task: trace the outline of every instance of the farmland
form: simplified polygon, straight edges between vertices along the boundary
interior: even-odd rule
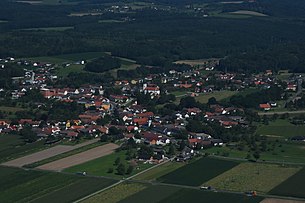
[[[284,167],[279,165],[271,164],[242,163],[237,166],[226,172],[207,182],[204,185],[212,186],[214,188],[223,190],[244,191],[248,191],[255,190],[259,192],[266,193],[279,184],[284,181],[288,178],[293,175],[301,169],[300,167]]]
[[[281,195],[295,197],[305,198],[304,182],[305,180],[305,168],[303,168],[303,169],[285,181],[281,184],[276,187],[272,190],[271,189],[270,194],[279,195]]]
[[[232,168],[238,164],[237,162],[233,162],[229,161],[215,159],[209,158],[202,158],[182,167],[176,170],[157,179],[158,180],[162,182],[174,184],[186,185],[193,186],[198,186],[207,181],[215,177]]]
[[[1,134],[0,137],[0,162],[2,162],[10,160],[16,158],[47,148],[48,147],[44,145],[44,141],[40,141],[33,143],[29,144],[25,144],[21,137],[17,135],[11,135]]]
[[[73,175],[68,175],[56,173],[43,172],[39,171],[27,171],[19,169],[12,168],[0,167],[0,202],[26,202],[30,200],[33,202],[70,202],[80,198],[84,196],[94,192],[107,186],[114,183],[116,181],[105,179],[96,179],[84,177],[80,177]]]
[[[114,165],[116,158],[120,158],[121,162],[127,166],[129,164],[127,160],[126,159],[126,151],[119,151],[121,152],[116,152],[106,156],[78,165],[72,167],[64,170],[68,172],[74,173],[80,171],[85,171],[88,173],[87,174],[99,176],[107,176],[117,178],[121,178],[122,176],[117,174],[115,168],[116,170],[116,166]],[[137,173],[150,167],[152,166],[149,164],[139,164],[133,171],[133,173],[129,175],[133,175]],[[108,172],[111,167],[114,171],[111,173]]]
[[[183,163],[169,162],[167,163],[166,163],[150,170],[146,172],[135,177],[134,179],[139,180],[155,180],[160,177],[169,173],[185,165]]]
[[[161,202],[173,202],[177,203],[190,202],[197,202],[199,199],[205,202],[222,203],[232,202],[237,203],[241,202],[250,203],[256,203],[260,202],[263,198],[257,197],[253,198],[235,194],[222,194],[202,191],[198,190],[190,189],[182,189],[177,187],[161,186],[151,186],[135,194],[128,197],[120,202],[121,203],[134,202],[132,203],[143,202],[144,197],[146,203]]]
[[[114,203],[124,199],[128,197],[145,189],[147,187],[143,184],[133,183],[123,183],[125,184],[120,184],[110,189],[100,193],[90,198],[89,198],[82,202],[85,203],[99,203],[101,202]]]

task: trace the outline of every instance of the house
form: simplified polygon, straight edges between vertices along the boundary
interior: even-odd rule
[[[259,107],[261,109],[266,110],[264,111],[269,111],[271,109],[271,105],[268,103],[264,104],[260,104]]]
[[[145,139],[145,142],[151,145],[165,145],[170,143],[170,139],[167,137],[160,134],[147,131],[142,133],[141,132],[141,137]]]
[[[161,92],[159,86],[158,86],[154,84],[148,84],[150,85],[146,84],[143,84],[143,90],[144,94],[149,94],[155,96],[160,95]]]

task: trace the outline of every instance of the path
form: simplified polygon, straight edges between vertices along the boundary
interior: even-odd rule
[[[8,166],[16,167],[20,167],[37,162],[66,152],[68,152],[78,148],[83,147],[90,144],[97,142],[100,139],[94,139],[83,143],[72,146],[64,145],[58,145],[29,155],[12,160],[1,164],[1,165]]]

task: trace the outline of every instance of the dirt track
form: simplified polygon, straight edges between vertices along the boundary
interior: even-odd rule
[[[67,168],[86,162],[95,159],[112,153],[115,149],[119,147],[118,145],[111,143],[95,148],[94,148],[84,152],[70,156],[47,164],[37,167],[38,169],[56,171],[60,171]]]
[[[305,201],[288,200],[280,199],[270,198],[266,198],[268,199],[265,199],[259,203],[304,203]]]
[[[77,145],[72,146],[62,145],[58,145],[51,148],[34,153],[26,156],[9,161],[1,164],[1,165],[17,167],[21,167],[25,165],[37,162],[66,152],[85,146],[93,143],[98,141],[98,139],[94,139]]]

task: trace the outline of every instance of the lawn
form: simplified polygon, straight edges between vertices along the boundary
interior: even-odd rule
[[[83,70],[84,66],[84,65],[73,64],[67,67],[61,67],[57,69],[57,75],[60,77],[64,77],[68,75],[73,72],[76,73],[86,72]]]
[[[191,189],[182,189],[178,187],[164,186],[156,185],[147,188],[133,195],[132,195],[121,201],[118,202],[123,203],[130,203],[128,202],[137,203],[142,203],[145,198],[145,203],[149,203],[162,202],[166,203],[171,202],[175,203],[196,202],[226,203],[230,202],[239,203],[258,203],[263,199],[260,197],[248,197],[244,195],[233,194],[221,193],[207,192],[199,190]]]
[[[229,161],[210,158],[201,158],[201,159],[191,162],[191,163],[179,168],[176,170],[157,179],[159,181],[167,183],[174,184],[194,186],[199,186],[203,183],[209,180],[238,165],[238,162]]]
[[[269,124],[267,125],[260,125],[257,130],[257,133],[261,135],[265,135],[280,136],[285,138],[289,138],[293,136],[304,135],[305,135],[305,125],[295,125],[291,124],[288,120],[278,119],[277,120],[269,122]]]
[[[185,165],[186,164],[174,162],[168,162],[166,163],[161,165],[146,172],[135,177],[133,178],[136,180],[156,180],[156,179],[169,173]]]
[[[239,192],[255,190],[261,193],[267,193],[273,188],[281,183],[299,171],[302,167],[284,167],[279,165],[273,164],[249,163],[242,163],[237,166],[229,170],[209,181],[203,184],[217,189],[233,191],[239,191]]]
[[[305,177],[305,168],[303,168],[303,169],[279,185],[269,192],[270,194],[277,195],[282,195],[292,197],[298,197],[305,198],[305,191],[304,187]]]
[[[91,161],[78,165],[72,167],[65,170],[65,172],[69,172],[74,173],[81,171],[86,171],[88,175],[105,176],[117,178],[122,178],[122,176],[117,174],[116,171],[117,166],[114,165],[116,159],[119,157],[121,161],[121,163],[125,164],[126,168],[127,168],[129,164],[127,160],[126,159],[126,151],[119,151],[121,152],[116,152],[111,154]],[[152,166],[153,165],[148,164],[144,164],[140,163],[140,164],[136,166],[131,174],[124,177],[127,177],[133,175],[148,168]],[[112,168],[114,171],[112,173],[108,173],[109,168]]]
[[[82,177],[74,175],[69,175],[58,173],[54,173],[38,171],[28,171],[20,169],[12,168],[0,167],[0,202],[29,202],[27,201],[36,202],[71,202],[83,197],[96,191],[115,183],[115,181],[107,179]]]
[[[126,198],[143,190],[147,187],[143,184],[135,183],[123,183],[118,185],[100,193],[83,201],[83,203],[99,203],[101,202],[114,203],[118,202]]]
[[[196,101],[203,103],[207,103],[210,98],[215,97],[217,101],[221,101],[222,100],[230,97],[238,93],[238,91],[214,91],[216,92],[208,93],[203,93],[196,97],[195,96]]]
[[[40,141],[33,143],[29,144],[25,144],[23,140],[22,140],[20,136],[16,135],[0,134],[0,162],[2,162],[10,160],[29,154],[39,151],[43,149],[45,149],[49,146],[44,145],[44,141]]]

